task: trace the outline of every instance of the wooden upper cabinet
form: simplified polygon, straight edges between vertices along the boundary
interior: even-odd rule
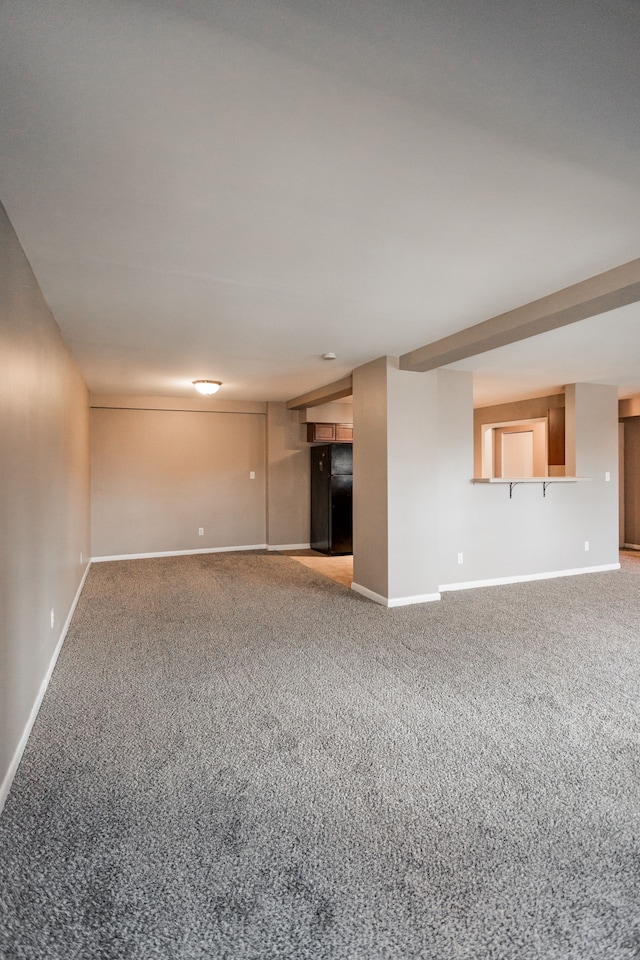
[[[548,425],[549,429],[548,438],[548,445],[549,455],[548,462],[550,466],[565,466],[565,407],[559,407],[548,409]]]
[[[353,426],[349,424],[335,424],[335,441],[352,442],[353,440]]]
[[[349,424],[315,423],[307,423],[307,442],[353,442],[353,426]]]

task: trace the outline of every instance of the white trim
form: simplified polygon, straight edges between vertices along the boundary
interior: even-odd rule
[[[636,544],[626,543],[623,544],[623,549],[638,550],[640,551],[640,545]]]
[[[616,570],[620,569],[620,563],[615,563],[583,568],[567,569],[565,570],[532,574],[489,579],[456,583],[440,585],[440,591],[445,592],[524,582],[601,572]]]
[[[273,545],[268,545],[268,551],[286,551],[295,550],[310,549],[310,543],[308,542],[306,543],[285,544]]]
[[[1,814],[24,752],[27,742],[41,706],[61,649],[83,588],[91,565],[89,560],[58,640],[45,675],[42,681],[21,737],[0,787],[0,814]]]
[[[429,602],[439,601],[442,598],[440,592],[433,592],[435,593],[394,598],[389,598],[387,605],[389,608],[415,604],[419,604]]]
[[[221,552],[228,552],[258,550],[263,550],[267,548],[266,542],[261,544],[207,548],[203,548],[190,550],[168,551],[108,556],[92,557],[92,562],[103,562],[124,560],[158,558],[176,556],[206,554]]]
[[[352,582],[351,585],[352,590],[373,601],[389,608],[420,603],[436,601],[441,599],[440,593],[436,593],[395,598],[387,598],[380,595],[359,584]]]
[[[371,600],[384,606],[388,606],[388,599],[355,582],[351,582],[351,588],[352,590]]]
[[[514,484],[535,483],[539,484],[562,483],[570,483],[591,481],[594,478],[560,475],[562,476],[526,477],[515,477],[505,478],[501,477],[479,478],[472,478],[471,482],[475,484]]]

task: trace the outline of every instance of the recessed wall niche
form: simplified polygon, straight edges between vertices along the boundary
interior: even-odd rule
[[[475,475],[482,478],[535,477],[557,477],[565,475],[565,411],[563,394],[481,409],[474,412],[475,422]]]
[[[482,477],[531,477],[548,475],[548,422],[545,417],[527,420],[502,422],[482,425]]]

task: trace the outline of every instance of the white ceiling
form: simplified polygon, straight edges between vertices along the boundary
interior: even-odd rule
[[[347,374],[354,366],[384,354],[398,355],[640,256],[640,6],[630,0],[188,0],[0,0],[0,195],[62,330],[93,392],[189,395],[194,378],[220,379],[227,399],[287,399]],[[622,397],[640,393],[640,305],[635,305],[454,365],[475,371],[476,402],[489,403],[582,380],[617,383]],[[339,354],[334,362],[319,359],[328,350]]]

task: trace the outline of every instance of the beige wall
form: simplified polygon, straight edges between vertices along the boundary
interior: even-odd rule
[[[353,406],[352,401],[341,400],[306,408],[299,412],[299,418],[302,423],[310,422],[350,424],[353,422]]]
[[[204,410],[198,404],[197,409],[133,409],[125,407],[92,407],[91,416],[92,553],[94,558],[266,545],[265,503],[266,494],[265,415],[261,413],[235,413]]]
[[[95,557],[268,545],[272,549],[309,544],[309,445],[297,411],[288,411],[284,403],[240,402],[149,397],[93,396],[92,401],[92,550]],[[204,537],[197,532],[204,527]]]
[[[640,417],[635,417],[624,420],[624,522],[624,543],[634,545],[640,545]]]
[[[8,788],[32,716],[80,584],[90,555],[89,524],[89,421],[87,392],[3,208],[0,207],[0,546],[0,806]]]
[[[306,441],[306,426],[300,422],[298,411],[288,411],[284,403],[268,402],[267,407],[267,541],[271,550],[280,547],[309,546],[310,536],[310,445]]]

